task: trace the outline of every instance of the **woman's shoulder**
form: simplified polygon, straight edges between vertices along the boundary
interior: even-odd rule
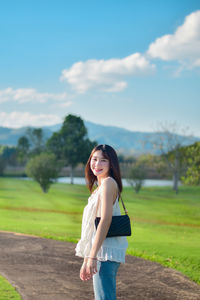
[[[109,177],[104,178],[101,185],[102,185],[102,188],[109,188],[113,190],[119,189],[118,188],[118,187],[117,183],[114,178],[113,178],[109,176]]]

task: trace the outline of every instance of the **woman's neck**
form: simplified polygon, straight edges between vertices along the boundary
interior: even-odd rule
[[[103,177],[99,177],[99,179],[97,176],[98,186],[100,186],[101,185],[103,180],[109,177],[109,174]]]

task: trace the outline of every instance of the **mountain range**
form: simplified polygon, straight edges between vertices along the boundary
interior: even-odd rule
[[[132,131],[118,127],[112,126],[106,126],[98,124],[93,123],[88,121],[83,121],[88,131],[88,137],[92,140],[96,140],[100,144],[108,144],[115,148],[118,152],[122,153],[138,155],[144,153],[152,152],[155,153],[153,149],[152,141],[157,141],[160,137],[160,133],[156,132],[144,132]],[[0,145],[16,146],[19,138],[24,135],[28,127],[24,127],[17,129],[12,128],[0,127]],[[53,132],[57,131],[61,128],[62,124],[55,124],[57,125],[43,127],[43,131],[46,139],[50,137]],[[183,139],[182,145],[188,145],[200,140],[200,138],[196,137],[192,137],[178,136]]]

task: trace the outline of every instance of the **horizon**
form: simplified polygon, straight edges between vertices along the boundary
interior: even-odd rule
[[[98,126],[108,127],[120,129],[131,132],[132,133],[140,133],[153,134],[157,133],[164,132],[164,130],[146,131],[141,131],[135,130],[135,131],[127,129],[122,127],[110,125],[107,125],[96,123],[86,120],[83,119],[84,123],[85,122],[91,123]],[[62,124],[63,123],[59,123],[51,125],[37,126],[29,126],[17,127],[19,128],[3,126],[0,125],[0,128],[12,129],[17,130],[28,128],[46,128],[56,126],[61,126]],[[173,133],[179,135],[181,136],[184,136],[184,134],[180,132],[177,131]],[[200,140],[200,136],[192,135],[191,136],[191,137],[195,138],[199,138]],[[185,136],[190,136],[189,134]]]
[[[153,133],[160,123],[177,123],[179,128],[188,128],[192,135],[200,138],[200,123],[199,119],[200,103],[199,99],[200,89],[200,2],[196,0],[159,1],[151,2],[146,0],[138,1],[99,1],[91,0],[58,1],[21,0],[10,5],[10,1],[2,3],[0,14],[1,58],[0,87],[0,126],[6,128],[39,127],[52,126],[62,123],[65,116],[71,113],[97,125],[117,127],[134,132],[142,132]]]

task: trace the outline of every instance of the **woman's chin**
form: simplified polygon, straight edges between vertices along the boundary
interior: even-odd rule
[[[101,176],[102,172],[93,172],[96,177],[97,177]]]

